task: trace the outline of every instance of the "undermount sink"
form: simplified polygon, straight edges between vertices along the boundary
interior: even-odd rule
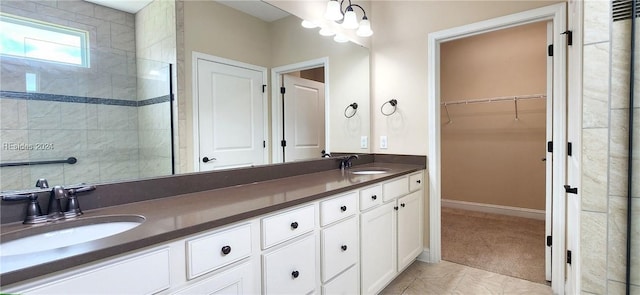
[[[0,237],[2,241],[0,244],[0,256],[7,256],[27,254],[61,248],[84,243],[118,234],[132,229],[142,224],[145,220],[144,216],[134,215],[111,215],[109,216],[103,216],[83,218],[39,226],[5,234]]]
[[[363,175],[382,174],[387,173],[391,170],[387,168],[375,167],[365,167],[361,168],[351,169],[349,172],[353,174],[359,175]]]

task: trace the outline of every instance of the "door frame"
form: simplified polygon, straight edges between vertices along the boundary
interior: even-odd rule
[[[428,73],[433,73],[428,76],[428,123],[429,149],[428,153],[429,183],[429,222],[430,226],[429,249],[429,259],[433,264],[441,261],[441,158],[440,71],[440,43],[493,31],[540,21],[552,21],[554,30],[553,42],[554,76],[553,99],[554,121],[554,133],[553,138],[554,144],[553,181],[553,211],[552,226],[553,230],[552,243],[561,249],[552,252],[552,289],[555,294],[563,294],[565,287],[565,223],[566,194],[562,185],[566,183],[566,154],[567,100],[567,80],[566,76],[567,48],[566,36],[559,34],[566,31],[567,23],[566,11],[567,7],[566,2],[553,5],[453,28],[428,34]]]
[[[293,72],[315,68],[324,67],[325,108],[325,151],[330,154],[330,129],[327,127],[330,126],[329,117],[330,104],[329,79],[329,57],[321,57],[323,58],[314,59],[292,64],[271,68],[271,75],[272,85],[271,90],[271,153],[271,163],[284,163],[283,155],[280,151],[281,148],[279,139],[283,139],[283,132],[282,128],[275,128],[275,126],[282,126],[283,122],[283,115],[282,111],[283,103],[280,92],[280,88],[282,84],[281,75]]]
[[[193,100],[192,117],[193,148],[194,172],[199,172],[200,159],[199,122],[199,117],[198,74],[198,61],[201,60],[233,66],[258,71],[262,73],[262,84],[267,86],[267,68],[238,61],[194,51],[192,53],[192,94]],[[268,107],[267,95],[266,91],[262,93],[263,107],[263,137],[266,143],[265,147],[263,151],[264,164],[268,164],[269,160],[268,141],[269,139],[268,134],[269,134]]]

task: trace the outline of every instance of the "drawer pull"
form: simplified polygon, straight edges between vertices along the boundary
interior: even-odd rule
[[[401,203],[401,207],[405,207],[405,203]]]
[[[292,275],[293,279],[294,279],[298,278],[299,274],[299,272],[297,271],[293,271],[291,275]]]
[[[371,198],[372,200],[376,200],[377,199],[377,195],[372,195]]]
[[[223,246],[221,250],[221,251],[223,254],[224,255],[228,255],[231,251],[231,247],[229,246]]]
[[[342,206],[340,207],[341,211],[345,212],[346,210],[347,212],[347,207],[346,206]]]
[[[345,251],[347,250],[347,245],[342,245],[341,248],[344,252]]]
[[[291,228],[293,229],[297,229],[298,227],[298,223],[296,222],[292,222],[291,224]]]
[[[421,180],[419,180],[415,181],[419,184],[421,183]]]

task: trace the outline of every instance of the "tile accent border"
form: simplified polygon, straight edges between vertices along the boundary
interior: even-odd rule
[[[122,106],[137,107],[144,106],[166,102],[170,101],[170,95],[166,95],[149,99],[138,101],[119,99],[100,98],[92,97],[75,96],[39,93],[8,91],[1,90],[0,93],[0,99],[16,99],[27,100],[48,101],[57,102],[80,103],[94,104],[109,105]]]

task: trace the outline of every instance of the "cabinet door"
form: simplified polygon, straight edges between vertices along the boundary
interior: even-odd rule
[[[361,214],[361,291],[365,294],[374,294],[378,292],[389,282],[394,278],[397,272],[396,263],[396,217],[395,202],[390,202],[365,213]]]
[[[256,294],[260,292],[255,288],[252,265],[250,261],[247,261],[222,272],[176,293],[176,295],[201,294]]]
[[[423,226],[422,209],[422,190],[420,190],[398,199],[397,205],[398,209],[398,271],[400,271],[409,265],[422,251],[423,245],[422,230]]]

